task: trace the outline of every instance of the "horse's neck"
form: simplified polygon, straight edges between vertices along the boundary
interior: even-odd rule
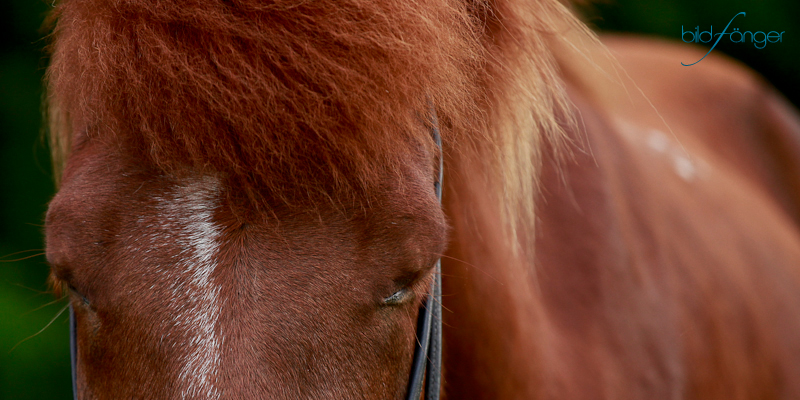
[[[540,304],[537,299],[536,284],[533,267],[514,256],[497,211],[476,175],[463,169],[449,176],[448,191],[445,195],[446,207],[453,228],[451,246],[443,262],[443,284],[445,367],[445,392],[452,398],[536,398],[540,388],[541,352],[546,349],[537,348],[543,341],[530,339],[543,336]]]

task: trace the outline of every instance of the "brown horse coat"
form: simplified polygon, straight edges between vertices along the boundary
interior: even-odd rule
[[[527,268],[494,260],[493,243],[476,244],[488,235],[482,226],[473,231],[458,224],[469,213],[455,199],[448,202],[456,240],[444,262],[446,322],[445,355],[458,358],[447,363],[446,390],[450,398],[479,398],[628,399],[791,399],[800,396],[800,248],[798,186],[800,151],[800,119],[781,97],[751,72],[720,58],[710,58],[693,67],[682,67],[680,61],[703,56],[698,50],[650,40],[609,37],[604,40],[635,84],[624,86],[588,68],[569,89],[584,128],[571,133],[573,153],[565,162],[546,157],[537,209],[536,266]],[[496,269],[473,268],[452,259],[464,260],[473,266],[504,265]]]

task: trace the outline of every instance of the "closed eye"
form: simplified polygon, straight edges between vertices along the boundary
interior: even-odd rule
[[[408,288],[404,288],[399,290],[390,296],[383,299],[384,305],[391,306],[395,306],[400,305],[412,300],[415,296],[414,292]]]

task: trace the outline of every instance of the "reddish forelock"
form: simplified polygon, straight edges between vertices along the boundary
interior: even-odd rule
[[[77,142],[76,135],[84,135],[91,140],[109,140],[168,174],[188,170],[219,174],[254,191],[285,198],[329,196],[338,192],[366,189],[388,173],[397,172],[398,155],[407,149],[431,144],[424,120],[431,103],[446,121],[460,122],[464,127],[475,121],[475,72],[481,63],[476,38],[466,5],[456,1],[421,0],[416,2],[348,0],[295,1],[217,0],[178,2],[158,0],[62,0],[57,7],[52,62],[49,73],[50,105],[68,122],[52,133],[63,143]]]

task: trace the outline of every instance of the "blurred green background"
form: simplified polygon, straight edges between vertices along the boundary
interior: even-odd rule
[[[46,146],[41,138],[41,116],[42,76],[47,62],[43,49],[45,42],[40,27],[51,3],[37,0],[0,0],[0,399],[71,399],[67,322],[66,313],[58,315],[67,303],[55,300],[46,290],[47,266],[42,255],[42,223],[47,203],[54,191]],[[800,25],[800,2],[793,0],[738,1],[732,0],[615,0],[581,7],[589,23],[598,28],[611,31],[630,31],[680,40],[681,26],[688,30],[700,25],[703,31],[711,25],[720,30],[739,11],[747,12],[746,18],[738,17],[736,24],[741,30],[786,31],[783,43],[769,44],[762,51],[749,44],[721,43],[717,50],[742,60],[762,74],[796,104],[800,104],[800,36],[797,29]]]

